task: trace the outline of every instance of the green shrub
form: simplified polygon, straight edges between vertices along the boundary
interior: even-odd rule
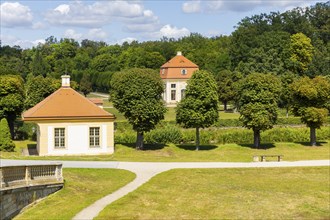
[[[121,132],[116,131],[114,135],[114,139],[115,143],[120,143],[124,144],[131,143],[135,143],[136,141],[136,137],[137,133],[132,130],[127,130],[129,131]]]
[[[149,131],[151,132],[146,133],[145,138],[146,143],[154,144],[159,143],[167,144],[170,143],[180,143],[182,139],[182,136],[181,131],[178,127],[171,125],[166,125],[163,127],[157,127],[156,129]]]
[[[6,118],[2,118],[0,122],[0,151],[14,151],[15,147],[15,145],[12,140],[7,120]]]

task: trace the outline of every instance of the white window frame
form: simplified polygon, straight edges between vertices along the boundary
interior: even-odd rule
[[[182,75],[186,75],[188,71],[185,69],[181,69],[181,73]]]
[[[66,133],[65,128],[61,127],[62,128],[54,128],[54,148],[57,149],[65,149],[66,147],[66,137],[65,139]]]
[[[98,126],[94,127],[89,127],[89,147],[92,148],[100,148],[101,144],[100,142],[101,140],[101,131],[100,127],[96,127]],[[97,131],[99,132],[96,132]]]

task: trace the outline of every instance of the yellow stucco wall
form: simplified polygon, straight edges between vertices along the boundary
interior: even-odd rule
[[[37,122],[38,127],[37,134],[37,149],[40,156],[49,155],[87,155],[106,154],[110,154],[114,153],[114,122],[105,121],[86,122],[88,121],[59,121],[57,122]],[[73,147],[77,150],[78,146],[69,146],[70,140],[77,138],[79,139],[72,142],[79,142],[83,142],[85,146],[89,141],[89,135],[87,131],[81,134],[77,134],[69,136],[68,133],[69,128],[73,128],[71,127],[80,128],[77,130],[83,130],[90,127],[100,127],[100,145],[105,146],[106,144],[106,149],[101,147],[99,148],[87,148],[86,151],[77,153],[72,151]],[[65,149],[55,149],[52,142],[49,139],[53,138],[53,133],[54,128],[65,128]]]

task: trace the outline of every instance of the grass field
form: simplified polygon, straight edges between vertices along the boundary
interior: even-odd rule
[[[38,219],[59,219],[63,220],[67,219],[71,219],[84,208],[106,195],[115,191],[130,182],[135,178],[135,174],[125,170],[105,169],[64,169],[63,175],[65,179],[65,184],[64,188],[56,193],[49,196],[43,200],[29,208],[15,218],[16,219],[29,219],[33,220]]]
[[[311,147],[306,143],[281,143],[267,144],[263,145],[266,149],[257,149],[253,148],[249,145],[227,144],[223,145],[202,145],[199,152],[197,152],[194,145],[176,145],[172,144],[166,145],[146,145],[146,149],[143,151],[135,151],[134,144],[128,145],[117,144],[115,147],[115,153],[112,155],[86,156],[60,156],[62,157],[50,156],[46,157],[42,156],[31,156],[27,157],[21,156],[21,149],[35,142],[24,141],[22,142],[15,142],[17,147],[16,152],[0,152],[0,157],[4,159],[20,159],[53,160],[74,160],[97,161],[138,161],[161,162],[189,162],[207,161],[230,162],[251,162],[253,155],[272,154],[279,154],[284,155],[283,160],[287,161],[308,160],[330,159],[330,142],[328,141],[321,142],[319,147]]]
[[[314,167],[312,168],[271,168],[237,169],[190,169],[172,170],[158,175],[135,191],[115,202],[102,211],[96,219],[326,219],[330,219],[329,167]]]

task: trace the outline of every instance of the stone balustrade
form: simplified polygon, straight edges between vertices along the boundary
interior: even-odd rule
[[[41,199],[61,189],[62,189],[64,183],[62,173],[62,164],[56,164],[39,165],[19,166],[4,166],[0,167],[0,220],[4,220],[11,219],[23,210],[27,206],[35,202],[39,199]]]
[[[62,168],[62,164],[50,164],[48,165],[40,165],[18,166],[8,166],[0,167],[0,189],[4,189],[21,187],[39,185],[50,184],[63,183]]]

